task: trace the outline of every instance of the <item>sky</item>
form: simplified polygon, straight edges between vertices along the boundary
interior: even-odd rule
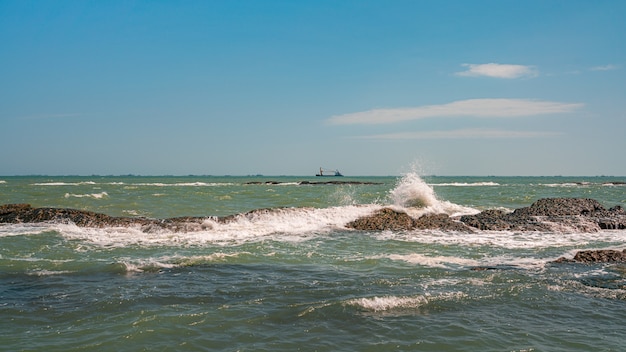
[[[465,1],[442,0],[196,1],[56,1],[0,0],[0,151],[0,175],[313,175],[321,168],[338,169],[347,176],[399,175],[412,171],[430,175],[626,175],[626,1],[586,0]]]

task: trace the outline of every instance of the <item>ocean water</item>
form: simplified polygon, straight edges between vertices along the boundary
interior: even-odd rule
[[[0,177],[0,203],[29,203],[34,206],[83,209],[118,216],[161,218],[184,216],[206,216],[207,229],[195,232],[142,231],[137,228],[80,228],[71,224],[0,224],[0,350],[7,351],[516,351],[623,351],[626,345],[626,264],[550,264],[554,260],[583,249],[626,248],[626,230],[591,233],[551,232],[542,233],[486,232],[470,234],[436,231],[357,231],[344,228],[345,223],[389,205],[415,216],[436,211],[452,215],[473,214],[485,209],[513,210],[545,197],[593,197],[607,207],[626,204],[626,177],[421,177],[412,172],[400,177],[220,177],[200,176],[178,177],[109,176],[73,177]],[[266,208],[275,210],[239,217],[230,224],[218,224],[209,217],[231,215]],[[299,184],[331,180],[369,182],[376,184]]]

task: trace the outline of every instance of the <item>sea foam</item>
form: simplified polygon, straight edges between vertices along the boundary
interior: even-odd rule
[[[376,312],[392,310],[393,309],[401,309],[416,308],[428,304],[428,299],[420,294],[416,296],[389,296],[353,299],[346,302],[347,305],[357,306],[367,310]]]
[[[101,199],[109,196],[107,192],[99,192],[101,193],[81,194],[77,194],[67,193],[63,196],[66,198],[74,197],[75,198],[88,198]]]

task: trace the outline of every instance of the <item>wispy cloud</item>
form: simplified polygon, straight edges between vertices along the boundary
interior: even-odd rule
[[[591,68],[592,71],[607,71],[619,69],[619,67],[618,65],[608,64],[609,65],[600,66],[596,66]]]
[[[461,130],[437,131],[429,131],[405,132],[373,135],[354,137],[362,139],[390,139],[394,140],[413,139],[500,139],[523,138],[539,138],[557,136],[561,134],[557,132],[531,131],[493,130],[495,129],[459,129]]]
[[[377,109],[353,113],[332,116],[327,121],[332,124],[338,125],[353,124],[385,124],[420,119],[440,117],[460,117],[467,116],[476,117],[499,118],[565,113],[574,111],[582,107],[583,103],[567,103],[548,101],[524,99],[471,99],[462,100],[440,105],[429,105],[417,107],[382,109]]]
[[[508,79],[512,79],[526,77],[535,77],[538,73],[534,66],[516,65],[508,64],[489,63],[485,64],[463,64],[462,66],[469,68],[465,71],[455,73],[459,76],[478,77],[482,76],[487,77]]]

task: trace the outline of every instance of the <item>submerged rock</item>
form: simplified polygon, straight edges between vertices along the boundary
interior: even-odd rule
[[[604,249],[600,250],[588,250],[578,251],[572,259],[568,259],[564,257],[562,257],[554,261],[554,263],[603,263],[626,262],[626,249],[622,251],[609,249]]]

